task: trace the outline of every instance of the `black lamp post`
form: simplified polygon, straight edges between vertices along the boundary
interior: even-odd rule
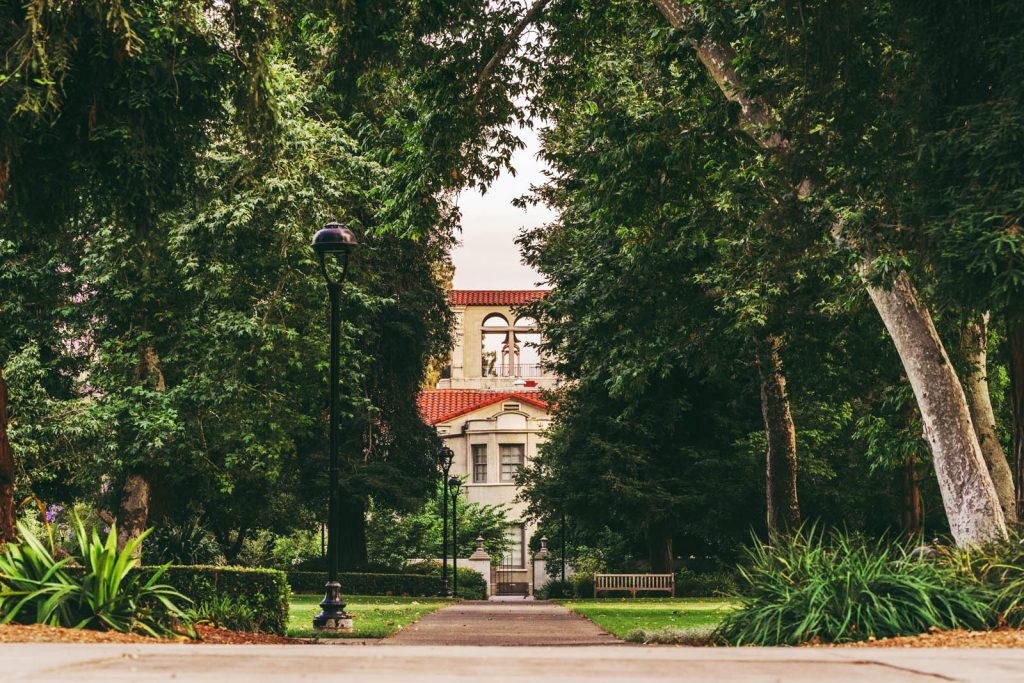
[[[460,478],[456,476],[452,476],[447,480],[447,484],[452,490],[452,556],[453,563],[452,572],[452,595],[457,596],[458,591],[457,556],[458,552],[457,547],[457,501],[459,492],[462,482]]]
[[[448,478],[455,454],[448,446],[442,446],[437,452],[437,461],[442,473],[443,493],[443,528],[442,551],[442,586],[439,595],[444,598],[453,594],[449,588],[448,577],[447,551],[448,547]]]
[[[339,424],[338,406],[339,376],[339,325],[341,288],[348,271],[350,255],[358,242],[351,230],[332,222],[316,233],[311,245],[318,258],[327,286],[331,305],[330,334],[330,422],[329,442],[330,446],[328,524],[327,552],[328,556],[328,579],[325,589],[325,597],[320,604],[321,612],[313,618],[313,627],[318,630],[337,630],[352,629],[352,617],[345,612],[338,575],[338,468]]]

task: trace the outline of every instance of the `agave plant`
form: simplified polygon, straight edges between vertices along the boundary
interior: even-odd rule
[[[88,535],[79,519],[75,521],[80,547],[80,560],[84,571],[77,589],[77,607],[83,618],[76,627],[109,629],[124,632],[143,632],[154,637],[164,637],[176,634],[175,626],[181,625],[191,632],[189,617],[174,601],[191,602],[169,585],[158,583],[170,564],[159,567],[146,578],[142,572],[136,570],[139,564],[136,551],[151,529],[128,541],[122,550],[118,551],[116,529],[113,524],[104,541],[94,528]]]
[[[0,554],[0,623],[38,623],[50,625],[66,625],[74,619],[73,599],[76,583],[64,569],[71,559],[56,560],[50,550],[21,523],[17,524],[22,543],[5,543]]]
[[[22,540],[19,544],[8,543],[0,556],[0,610],[3,622],[38,623],[64,627],[139,632],[155,637],[177,636],[179,628],[194,637],[190,618],[177,603],[190,601],[171,587],[158,582],[170,565],[161,566],[150,572],[140,569],[136,551],[149,532],[129,541],[122,550],[118,551],[116,527],[112,525],[104,541],[95,529],[88,534],[79,519],[75,523],[80,552],[78,556],[58,561],[28,529],[19,526]]]

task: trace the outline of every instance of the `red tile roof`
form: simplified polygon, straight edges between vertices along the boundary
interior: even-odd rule
[[[453,305],[520,305],[543,298],[550,290],[545,289],[541,290],[452,290],[449,294],[449,299]]]
[[[500,401],[511,400],[522,401],[543,409],[548,409],[549,405],[542,397],[542,391],[516,391],[461,389],[430,389],[421,391],[417,400],[420,411],[427,424],[435,425]]]

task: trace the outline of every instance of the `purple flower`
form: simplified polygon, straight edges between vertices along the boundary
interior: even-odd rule
[[[104,534],[109,534],[110,530],[110,526],[105,524],[102,530]]]
[[[45,515],[46,521],[50,523],[54,522],[56,518],[63,510],[63,505],[51,505],[46,508]]]

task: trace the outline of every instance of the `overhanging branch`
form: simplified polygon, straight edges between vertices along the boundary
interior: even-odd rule
[[[484,87],[491,78],[498,67],[513,49],[518,45],[520,37],[527,27],[536,20],[544,10],[550,0],[535,0],[509,34],[497,49],[480,73],[476,82],[472,104],[473,109],[477,110],[483,100]]]

